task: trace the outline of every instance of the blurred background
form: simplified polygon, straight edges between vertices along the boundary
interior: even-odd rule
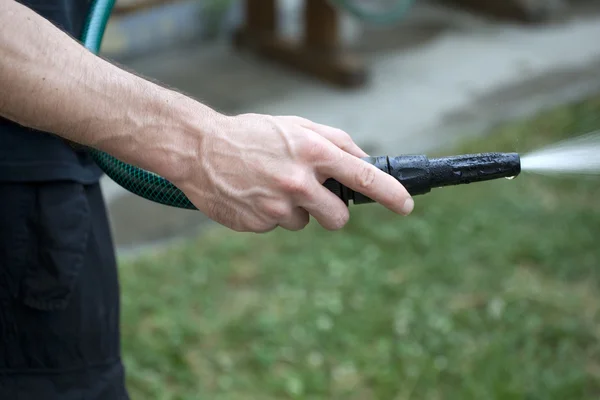
[[[595,399],[600,397],[600,252],[596,239],[600,230],[600,179],[593,177],[548,177],[523,174],[519,178],[441,189],[417,198],[414,214],[403,219],[376,205],[351,206],[351,222],[340,232],[326,232],[314,222],[302,233],[274,232],[264,235],[236,234],[213,223],[198,212],[161,206],[126,192],[106,177],[103,184],[120,259],[123,296],[123,345],[132,399]],[[524,153],[544,145],[600,129],[600,0],[118,0],[105,36],[102,55],[143,76],[175,88],[227,114],[250,112],[297,115],[346,130],[371,155],[422,153],[432,156],[504,150]]]

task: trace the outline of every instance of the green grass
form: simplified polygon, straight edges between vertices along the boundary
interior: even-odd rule
[[[535,400],[600,398],[600,251],[597,238],[600,233],[600,178],[550,178],[524,174],[514,180],[501,180],[443,189],[416,198],[416,209],[411,217],[396,216],[377,205],[352,206],[350,225],[338,232],[327,232],[313,222],[303,233],[279,231],[264,235],[237,234],[218,228],[193,241],[122,264],[124,354],[133,400],[220,399],[386,399],[512,399]],[[600,128],[600,97],[545,113],[532,120],[517,122],[445,154],[488,151],[517,151],[522,153],[547,143]]]

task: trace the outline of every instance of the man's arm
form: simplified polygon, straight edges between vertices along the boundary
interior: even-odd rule
[[[198,146],[193,141],[201,137],[204,130],[214,129],[218,113],[174,91],[162,87],[117,67],[90,52],[73,39],[30,9],[12,0],[0,0],[0,115],[26,126],[53,133],[69,140],[100,149],[141,167],[162,173],[174,179],[182,172],[176,169],[191,164]],[[162,160],[169,165],[154,165]],[[186,135],[192,129],[197,135]]]
[[[58,135],[66,139],[105,151],[123,161],[161,175],[179,187],[196,207],[214,220],[236,231],[266,232],[278,226],[292,230],[305,228],[311,214],[327,229],[340,229],[350,218],[345,204],[321,184],[328,178],[333,178],[398,213],[409,214],[414,205],[405,188],[395,179],[358,158],[366,155],[345,132],[301,118],[250,114],[228,117],[184,95],[162,87],[117,67],[88,51],[79,43],[31,10],[12,0],[0,0],[0,115],[23,125]]]

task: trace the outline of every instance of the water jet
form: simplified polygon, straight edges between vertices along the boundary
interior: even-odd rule
[[[522,167],[524,171],[537,174],[548,175],[596,175],[600,174],[600,129],[577,137],[566,139],[530,152],[522,156]]]

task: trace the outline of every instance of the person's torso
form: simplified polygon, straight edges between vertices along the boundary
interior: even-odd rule
[[[10,182],[61,180],[74,180],[83,183],[93,183],[98,181],[102,173],[87,152],[80,150],[75,150],[68,142],[56,136],[24,127],[12,121],[0,117],[0,182]],[[91,0],[17,0],[51,22],[60,29],[79,40],[91,5]],[[72,66],[77,69],[77,64]]]

